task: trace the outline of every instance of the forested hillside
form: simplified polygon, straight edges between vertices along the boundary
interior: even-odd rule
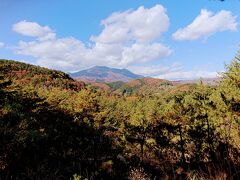
[[[132,80],[128,82],[117,81],[115,82],[86,82],[86,84],[92,87],[92,88],[104,90],[104,91],[109,92],[116,95],[131,96],[142,96],[157,95],[157,96],[165,94],[173,93],[181,91],[189,91],[196,86],[198,82],[202,81],[203,80],[194,81],[190,83],[174,82],[162,79],[153,78],[147,77],[149,78],[144,78]]]
[[[13,81],[13,85],[18,85],[23,87],[26,86],[34,88],[43,88],[50,89],[54,87],[57,87],[63,89],[69,89],[78,91],[79,90],[84,87],[84,83],[82,82],[77,82],[72,79],[68,74],[58,71],[54,70],[50,70],[46,68],[36,66],[20,62],[7,60],[1,60],[0,58],[0,71],[5,80],[7,79]]]
[[[217,86],[209,86],[199,81],[198,85],[181,85],[175,86],[165,80],[146,79],[136,80],[125,85],[118,83],[109,84],[110,88],[121,90],[121,92],[105,91],[99,88],[94,88],[73,80],[65,73],[14,61],[6,60],[0,60],[0,171],[0,179],[135,179],[237,179],[240,175],[240,53],[226,68],[226,72],[222,74],[223,78]]]

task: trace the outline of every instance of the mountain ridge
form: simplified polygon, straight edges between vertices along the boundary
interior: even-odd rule
[[[131,80],[136,79],[143,78],[144,76],[136,74],[132,72],[127,69],[123,69],[113,68],[105,66],[93,66],[93,67],[73,73],[69,73],[70,76],[75,79],[78,79],[91,82],[113,82],[120,81],[127,82]]]

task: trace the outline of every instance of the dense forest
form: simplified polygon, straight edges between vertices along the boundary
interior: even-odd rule
[[[108,91],[73,80],[70,76],[62,72],[10,60],[0,60],[0,179],[73,179],[77,180],[84,179],[236,179],[240,177],[240,54],[237,54],[232,63],[226,66],[226,71],[221,74],[221,81],[216,85],[212,86],[205,84],[200,80],[198,84],[175,85],[163,80],[156,86],[151,86],[151,80],[147,79],[136,80],[137,87],[127,84],[123,87],[120,82],[109,84],[114,91]]]

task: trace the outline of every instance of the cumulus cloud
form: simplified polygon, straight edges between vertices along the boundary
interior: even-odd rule
[[[41,26],[37,23],[35,22],[31,22],[24,20],[25,21],[21,21],[13,25],[12,30],[23,35],[32,37],[36,37],[40,40],[44,40],[53,39],[55,38],[55,33],[47,26]]]
[[[123,12],[117,12],[112,14],[101,22],[104,27],[101,33],[97,36],[91,36],[89,45],[84,44],[82,41],[72,37],[57,38],[54,32],[47,26],[42,26],[35,22],[22,21],[13,25],[13,30],[23,35],[34,37],[37,39],[31,41],[20,41],[18,45],[15,49],[16,53],[29,56],[36,57],[38,66],[39,65],[45,66],[66,71],[75,71],[95,65],[105,65],[115,67],[127,67],[136,64],[143,64],[169,56],[173,52],[170,48],[160,42],[160,38],[163,32],[167,31],[169,24],[169,19],[163,6],[157,5],[149,9],[141,7],[135,10],[130,10]]]
[[[0,42],[0,48],[3,48],[5,45],[3,42]]]
[[[80,41],[74,38],[68,37],[70,38],[65,38],[49,40],[41,41],[34,41],[28,42],[20,41],[18,45],[15,50],[17,54],[25,55],[35,57],[37,60],[37,64],[42,66],[59,69],[66,71],[67,71],[83,66],[84,63],[83,58],[85,61],[87,55],[86,52],[86,48],[84,44]]]
[[[131,40],[139,42],[148,42],[154,40],[160,36],[163,32],[167,31],[170,23],[165,9],[162,5],[157,5],[149,9],[147,9],[142,6],[135,11],[131,10],[123,12],[118,12],[114,13],[100,23],[105,27],[99,36],[92,36],[91,39],[96,42],[103,43],[122,43]]]
[[[229,30],[230,31],[236,31],[237,29],[237,25],[238,25],[236,21],[237,17],[232,15],[231,11],[222,10],[215,14],[212,12],[205,9],[202,9],[200,15],[197,16],[193,22],[186,27],[177,30],[173,35],[173,39],[178,40],[195,40],[204,37],[208,37],[214,34],[215,33]]]
[[[159,43],[155,43],[151,44],[134,44],[130,47],[125,47],[122,53],[122,59],[121,63],[122,65],[126,65],[134,63],[137,59],[138,61],[138,63],[145,63],[149,61],[156,60],[170,55],[172,52],[169,48]]]

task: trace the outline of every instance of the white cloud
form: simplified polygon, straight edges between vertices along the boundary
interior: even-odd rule
[[[0,48],[3,48],[5,45],[3,42],[0,42]]]
[[[100,23],[104,25],[104,29],[99,36],[92,36],[91,39],[96,42],[103,43],[122,43],[131,40],[139,42],[147,42],[152,41],[159,37],[162,33],[168,30],[169,24],[169,19],[166,13],[165,8],[161,5],[157,5],[149,9],[147,9],[142,6],[135,11],[131,10],[123,12],[118,12],[114,13]]]
[[[16,47],[16,53],[19,54],[30,56],[37,58],[37,64],[42,66],[59,69],[67,71],[83,66],[84,62],[84,61],[81,60],[84,59],[85,61],[85,56],[87,56],[86,51],[85,45],[80,41],[76,39],[69,37],[70,38],[55,39],[51,40],[39,41],[24,42],[24,41],[19,42],[18,47]]]
[[[177,64],[174,64],[170,66],[157,65],[141,66],[130,66],[129,69],[134,72],[134,73],[143,75],[144,76],[148,76],[155,77],[171,72],[176,72],[181,71],[182,67],[181,66]]]
[[[138,61],[138,63],[144,63],[162,58],[170,55],[172,52],[169,48],[159,43],[154,43],[152,44],[134,44],[130,47],[125,47],[122,53],[122,59],[121,63],[122,65],[126,65],[133,64],[137,59]]]
[[[171,54],[170,48],[164,46],[159,43],[147,44],[134,44],[130,47],[126,47],[119,44],[106,44],[96,43],[91,48],[87,47],[80,41],[74,38],[62,38],[58,39],[43,41],[35,41],[27,42],[21,41],[16,48],[16,53],[23,55],[32,56],[37,58],[37,64],[48,67],[52,68],[59,69],[66,71],[74,71],[95,65],[104,65],[118,67],[126,67],[133,64],[142,64],[162,58],[167,56]]]
[[[127,67],[130,65],[139,64],[143,64],[161,59],[170,55],[172,51],[169,47],[159,42],[159,38],[163,32],[167,30],[169,25],[169,20],[164,7],[160,5],[157,5],[148,9],[140,6],[137,10],[131,10],[123,12],[114,13],[104,20],[102,22],[104,29],[98,36],[92,36],[91,39],[90,46],[85,45],[82,41],[72,37],[58,38],[55,37],[55,33],[47,26],[41,26],[35,22],[22,21],[14,25],[13,26],[13,30],[21,34],[28,36],[35,37],[35,40],[26,42],[20,41],[16,49],[16,53],[29,56],[34,56],[37,60],[37,64],[48,67],[68,71],[75,71],[95,65],[103,65],[115,67]]]
[[[12,26],[12,30],[23,35],[32,37],[36,37],[40,40],[44,40],[53,39],[55,38],[55,33],[47,26],[42,26],[35,22],[29,22],[25,20],[17,23]]]
[[[214,34],[215,33],[225,31],[227,30],[232,31],[236,31],[237,29],[237,25],[238,25],[236,21],[237,17],[232,15],[233,14],[229,11],[223,10],[215,14],[212,12],[205,9],[202,9],[200,15],[196,17],[194,21],[191,24],[184,28],[179,29],[173,34],[173,38],[176,40],[195,40],[204,37],[208,37]]]
[[[200,69],[196,69],[191,71],[186,71],[180,64],[176,64],[176,63],[169,66],[156,65],[144,66],[130,66],[129,68],[132,72],[146,76],[148,76],[163,79],[174,80],[178,80],[187,79],[189,80],[203,78],[215,78],[219,75],[217,74],[219,73],[210,71]]]
[[[185,71],[181,70],[183,71],[173,71],[172,73],[172,71],[165,73],[161,75],[155,76],[157,78],[173,80],[190,79],[189,80],[193,79],[206,78],[214,78],[218,77],[218,73],[216,72],[207,71],[201,70],[189,71]]]

